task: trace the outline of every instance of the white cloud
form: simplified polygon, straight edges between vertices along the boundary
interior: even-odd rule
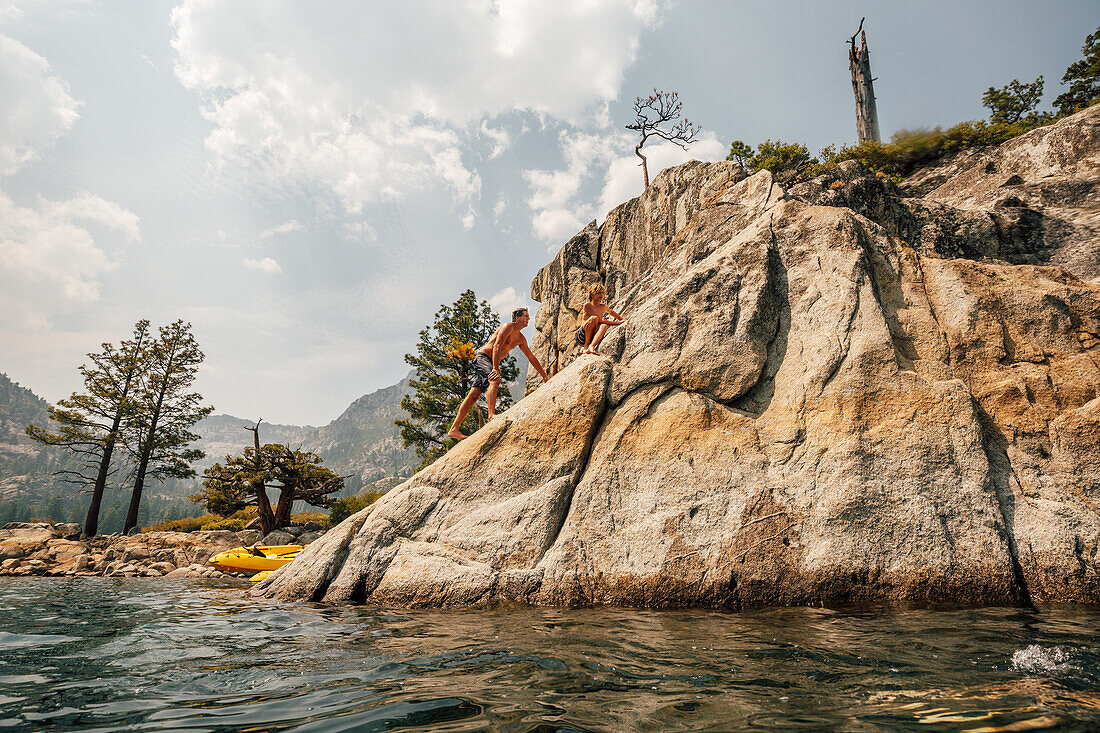
[[[657,21],[657,4],[651,0],[563,0],[553,3],[472,1],[465,3],[408,2],[381,4],[346,2],[322,12],[287,0],[271,0],[217,4],[199,0],[184,0],[173,12],[178,79],[203,97],[205,115],[215,126],[205,144],[221,159],[271,181],[316,185],[337,197],[348,212],[358,213],[367,202],[439,186],[451,192],[464,225],[472,225],[473,205],[481,193],[481,178],[473,167],[473,144],[479,136],[492,142],[491,159],[510,147],[513,132],[498,119],[518,111],[578,124],[606,118],[607,103],[617,98],[624,73],[636,57],[641,31]]]
[[[535,234],[550,243],[552,251],[599,214],[595,203],[580,196],[585,181],[603,169],[621,151],[629,146],[629,137],[618,132],[594,133],[567,131],[559,136],[565,167],[557,171],[529,170],[523,174],[532,191],[527,203],[533,212],[532,225]]]
[[[585,223],[584,219],[575,212],[564,209],[556,209],[537,212],[532,220],[532,228],[539,237],[550,242],[548,249],[554,251],[584,227]],[[581,205],[581,209],[589,208]]]
[[[22,298],[40,305],[24,313],[23,319],[41,323],[47,322],[47,305],[57,293],[64,299],[84,303],[98,299],[100,277],[119,263],[98,244],[94,232],[118,231],[131,241],[140,241],[139,217],[119,205],[86,192],[66,200],[54,201],[41,198],[33,205],[20,205],[0,190],[0,287],[9,298]],[[0,109],[0,175],[11,174],[36,157],[77,122],[77,104],[69,94],[65,82],[53,74],[48,61],[16,40],[0,35]],[[12,322],[13,312],[6,308],[5,328],[19,325]]]
[[[284,223],[264,230],[259,235],[261,239],[268,238],[275,235],[288,233],[298,231],[304,231],[305,227],[294,219],[292,219]]]
[[[510,321],[514,310],[523,307],[529,307],[527,299],[519,294],[514,287],[510,286],[503,289],[492,296],[487,300],[490,306],[501,318],[503,322]]]
[[[248,269],[256,270],[270,274],[277,274],[282,272],[282,268],[277,261],[270,257],[265,257],[261,259],[245,258],[242,262],[243,266]]]
[[[614,207],[641,194],[643,190],[643,179],[638,157],[632,153],[635,141],[631,135],[618,132],[594,133],[567,130],[560,137],[564,168],[552,171],[540,170],[523,171],[531,191],[527,202],[532,211],[532,229],[537,236],[548,242],[548,251],[553,252],[592,219],[601,220]],[[698,141],[686,151],[669,142],[643,148],[651,180],[663,169],[692,160],[718,160],[725,156],[725,146],[710,132],[703,132]],[[601,175],[603,179],[602,190],[597,201],[584,195],[588,184]]]
[[[47,60],[16,40],[0,34],[0,109],[4,110],[0,117],[0,175],[13,173],[72,127],[79,117],[77,110],[78,104],[68,93],[67,85],[58,77],[53,75]]]
[[[121,231],[130,239],[139,239],[137,217],[116,204],[88,194],[60,202],[40,200],[36,207],[21,207],[0,192],[0,281],[9,290],[32,288],[27,294],[28,299],[44,285],[57,286],[65,298],[78,301],[93,301],[99,297],[99,276],[117,267],[117,262],[98,246],[88,225]]]
[[[489,139],[493,143],[493,147],[489,155],[489,159],[494,159],[500,156],[510,147],[512,140],[511,134],[505,127],[491,128],[486,121],[483,121],[480,128],[480,133]]]
[[[372,243],[378,241],[378,235],[376,230],[368,221],[359,221],[357,222],[348,222],[343,225],[346,239],[357,239],[368,243]]]

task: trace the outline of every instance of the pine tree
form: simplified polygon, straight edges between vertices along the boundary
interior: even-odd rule
[[[242,456],[233,457],[226,455],[224,464],[216,463],[204,471],[203,491],[189,497],[193,503],[204,505],[209,512],[225,518],[249,505],[255,506],[264,535],[276,528],[274,514],[267,492],[267,486],[271,479],[270,466],[259,440],[260,419],[254,427],[245,428],[253,433],[254,447],[246,448]]]
[[[1088,36],[1082,50],[1083,57],[1069,66],[1061,80],[1062,84],[1070,84],[1069,89],[1054,100],[1054,104],[1062,114],[1069,114],[1088,106],[1100,98],[1100,28]]]
[[[149,353],[149,320],[136,322],[132,339],[122,341],[118,349],[109,343],[102,344],[102,352],[87,355],[92,363],[80,366],[86,392],[77,393],[48,408],[49,417],[60,426],[56,434],[31,424],[25,431],[31,438],[44,444],[64,447],[79,458],[79,468],[60,471],[59,475],[69,483],[91,491],[91,499],[84,525],[84,536],[97,535],[102,500],[109,476],[115,447],[125,422],[132,414],[135,406],[134,396],[140,379],[148,365]]]
[[[193,382],[204,356],[193,336],[190,324],[178,320],[159,329],[159,337],[150,346],[150,356],[147,369],[136,397],[136,408],[124,431],[127,447],[135,464],[134,484],[124,530],[128,532],[137,526],[139,509],[145,484],[148,479],[161,480],[168,477],[187,478],[197,475],[190,463],[205,456],[204,451],[186,447],[201,438],[189,429],[198,421],[212,412],[212,407],[202,405],[202,394],[187,391]]]
[[[258,430],[256,446],[247,448],[240,456],[226,456],[224,463],[216,463],[204,472],[203,491],[190,497],[193,502],[203,504],[209,512],[222,516],[228,516],[250,505],[255,506],[264,534],[289,524],[294,501],[303,501],[313,506],[328,507],[334,502],[329,496],[343,489],[343,477],[320,465],[322,460],[314,453],[295,450],[286,445],[274,444],[258,445]],[[273,511],[267,492],[268,487],[279,490],[278,504]]]
[[[422,460],[421,467],[428,465],[456,443],[445,436],[463,400],[472,386],[474,350],[487,342],[501,323],[486,301],[478,302],[473,290],[466,290],[452,306],[443,305],[436,313],[434,323],[421,331],[416,354],[405,355],[405,361],[416,369],[410,384],[415,393],[403,397],[401,406],[409,415],[408,419],[397,420],[404,447],[412,447]],[[515,357],[508,356],[501,360],[498,370],[502,379],[498,394],[498,410],[513,404],[507,384],[517,379],[519,373]],[[479,428],[483,419],[480,409],[474,409],[459,428],[468,435]]]
[[[1041,100],[1045,81],[1041,75],[1034,81],[1029,83],[1022,83],[1015,79],[1002,88],[989,87],[982,97],[982,105],[991,110],[990,120],[995,123],[1014,123],[1033,115]]]
[[[280,494],[275,513],[275,527],[281,527],[289,524],[294,501],[303,501],[312,506],[328,508],[334,500],[328,496],[344,489],[343,478],[329,469],[322,466],[320,457],[313,453],[294,450],[285,445],[269,445],[273,472],[273,478],[279,484]]]

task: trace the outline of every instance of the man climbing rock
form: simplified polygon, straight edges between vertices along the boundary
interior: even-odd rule
[[[531,351],[522,330],[529,323],[530,317],[526,308],[519,308],[512,312],[512,321],[499,327],[487,343],[478,350],[474,363],[474,376],[471,389],[464,400],[447,436],[460,441],[466,437],[459,429],[466,416],[484,391],[488,405],[488,416],[491,421],[496,415],[496,399],[500,381],[498,367],[501,360],[517,345],[538,372],[544,383],[549,378],[536,356]]]

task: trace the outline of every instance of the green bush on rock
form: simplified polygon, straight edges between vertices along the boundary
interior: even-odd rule
[[[379,492],[369,491],[354,496],[338,499],[332,504],[328,518],[329,526],[335,526],[345,519],[377,501],[383,494]]]

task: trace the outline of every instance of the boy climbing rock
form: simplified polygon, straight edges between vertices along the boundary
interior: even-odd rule
[[[575,339],[578,345],[582,347],[585,354],[593,354],[609,328],[623,324],[625,320],[622,316],[610,308],[603,302],[606,297],[606,289],[602,283],[595,283],[589,289],[589,299],[586,303],[583,310],[583,322],[575,334]]]

